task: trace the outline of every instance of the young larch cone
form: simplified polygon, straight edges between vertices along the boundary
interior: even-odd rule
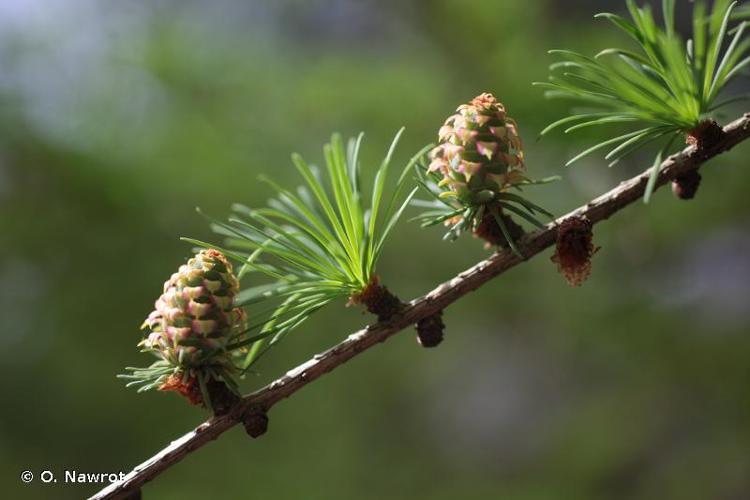
[[[175,372],[164,380],[159,388],[166,391],[174,390],[186,397],[192,404],[201,404],[219,409],[232,398],[225,393],[229,390],[224,382],[230,381],[234,366],[227,348],[230,341],[244,330],[246,321],[243,309],[234,306],[234,301],[239,289],[239,283],[232,270],[231,264],[221,252],[214,250],[203,250],[183,265],[165,282],[162,295],[157,299],[154,310],[141,326],[149,332],[141,343],[144,348],[152,351],[175,368]],[[211,395],[212,401],[207,405],[202,396],[201,379]],[[214,398],[218,405],[212,405]]]
[[[524,160],[522,143],[516,122],[507,115],[505,107],[491,93],[483,93],[468,103],[458,107],[457,112],[449,117],[438,133],[439,144],[430,153],[429,172],[440,172],[442,179],[437,185],[444,190],[441,197],[452,197],[465,206],[482,207],[482,216],[470,221],[475,235],[492,245],[507,247],[508,243],[490,209],[500,216],[514,239],[524,233],[503,210],[498,201],[498,195],[514,185],[524,180]]]
[[[516,122],[508,116],[504,107],[491,93],[483,93],[467,104],[457,107],[457,113],[449,117],[438,133],[439,144],[430,153],[431,162],[428,170],[440,172],[443,176],[440,187],[446,187],[460,200],[470,204],[479,205],[491,201],[495,195],[514,183],[523,170],[523,147]]]
[[[591,258],[598,249],[593,243],[592,223],[586,217],[572,217],[563,221],[559,226],[556,244],[556,249],[551,259],[557,266],[558,271],[564,276],[570,286],[579,286],[589,277],[591,270]]]

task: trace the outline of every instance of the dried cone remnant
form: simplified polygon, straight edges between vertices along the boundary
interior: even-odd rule
[[[497,246],[508,249],[510,245],[495,218],[489,210],[485,209],[484,213],[479,223],[473,232],[474,236],[482,239],[486,241],[485,247]],[[499,213],[510,235],[514,242],[524,235],[524,231],[522,227],[516,223],[511,217],[503,213]]]
[[[591,270],[591,259],[593,255],[599,248],[593,244],[592,224],[586,217],[571,217],[562,222],[559,226],[555,252],[551,260],[557,264],[558,271],[562,274],[571,286],[579,286],[589,277]]]
[[[234,300],[239,290],[239,284],[226,257],[216,250],[204,250],[192,258],[165,282],[163,293],[155,303],[155,309],[141,327],[150,331],[140,345],[155,353],[175,369],[173,373],[165,378],[158,389],[166,391],[175,391],[187,398],[193,404],[209,407],[218,413],[225,412],[238,398],[232,377],[234,366],[227,348],[231,340],[245,329],[245,316],[242,309],[234,306]]]
[[[441,343],[444,337],[444,330],[445,326],[442,317],[442,310],[441,310],[418,321],[416,325],[417,337],[418,343],[423,347],[428,348],[435,347]]]
[[[439,172],[444,177],[438,184],[444,191],[440,196],[456,198],[463,206],[480,208],[476,213],[482,213],[481,219],[472,221],[475,235],[486,240],[490,245],[509,246],[489,208],[500,214],[513,238],[518,237],[524,233],[501,208],[498,202],[498,195],[506,191],[515,184],[525,180],[523,147],[516,122],[507,115],[505,107],[491,93],[483,93],[468,103],[458,107],[457,112],[449,117],[439,131],[439,144],[430,153],[431,162],[429,168],[430,172]]]
[[[377,276],[373,275],[369,283],[361,292],[354,294],[350,297],[350,304],[363,304],[369,312],[376,315],[379,321],[387,321],[397,314],[403,309],[404,305],[397,296],[393,295],[385,286],[381,285]]]

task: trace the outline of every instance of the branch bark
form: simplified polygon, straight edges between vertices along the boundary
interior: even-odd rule
[[[246,396],[226,415],[209,419],[136,467],[121,480],[111,484],[90,498],[95,499],[121,499],[137,493],[139,488],[191,453],[220,436],[224,432],[242,421],[245,415],[256,413],[264,414],[280,401],[290,396],[313,381],[378,343],[383,342],[396,333],[437,312],[511,268],[536,255],[555,243],[558,224],[571,216],[585,216],[594,224],[606,219],[643,196],[651,169],[641,174],[621,183],[617,187],[540,229],[523,237],[517,244],[524,260],[507,250],[498,252],[444,283],[425,295],[411,301],[400,315],[388,322],[373,324],[348,336],[345,340],[293,369],[270,384]],[[699,169],[706,161],[728,150],[750,137],[750,112],[724,128],[725,135],[716,143],[701,151],[689,147],[663,161],[657,182],[657,188],[690,171]]]

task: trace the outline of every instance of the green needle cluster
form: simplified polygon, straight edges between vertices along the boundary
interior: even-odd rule
[[[250,328],[259,330],[248,342],[250,347],[242,368],[246,371],[265,352],[316,311],[337,298],[349,298],[352,302],[370,286],[378,286],[375,271],[386,240],[415,193],[416,187],[404,195],[404,186],[414,164],[423,152],[418,153],[402,170],[391,189],[386,189],[394,152],[404,129],[396,134],[384,159],[376,171],[371,191],[365,192],[362,182],[362,169],[359,156],[363,135],[349,141],[346,148],[340,135],[335,135],[324,147],[325,170],[324,174],[296,154],[291,159],[305,183],[295,190],[288,189],[267,178],[262,178],[276,194],[266,206],[256,208],[235,204],[232,215],[227,222],[213,221],[214,230],[226,238],[226,249],[196,240],[185,239],[199,245],[218,249],[241,264],[238,277],[252,273],[266,284],[243,289],[236,304],[243,307],[264,304],[267,310],[253,315],[255,322]]]
[[[633,48],[606,48],[592,58],[569,50],[554,50],[549,52],[564,59],[551,65],[549,81],[534,84],[547,89],[546,95],[551,98],[567,98],[582,105],[568,116],[556,121],[543,130],[542,135],[563,127],[566,133],[592,127],[620,125],[628,129],[586,149],[567,162],[569,165],[599,150],[608,149],[605,157],[611,166],[627,155],[656,141],[662,144],[654,164],[652,179],[645,195],[646,202],[651,195],[662,156],[669,153],[677,138],[683,135],[693,136],[692,141],[701,146],[700,125],[714,110],[747,96],[738,96],[717,100],[726,84],[750,64],[750,40],[743,38],[747,23],[743,20],[735,27],[729,27],[733,20],[743,17],[742,13],[732,16],[738,2],[716,0],[710,10],[704,1],[694,1],[692,37],[686,41],[675,29],[675,0],[662,0],[663,26],[658,25],[650,6],[638,7],[633,0],[626,1],[631,20],[612,13],[599,13],[595,17],[608,20],[634,41]]]

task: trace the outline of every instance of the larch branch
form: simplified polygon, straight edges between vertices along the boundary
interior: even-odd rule
[[[565,219],[575,216],[585,216],[594,224],[606,219],[644,195],[651,168],[641,174],[621,183],[617,187],[540,229],[523,237],[517,245],[524,259],[507,250],[497,252],[421,297],[411,301],[400,315],[387,322],[370,325],[350,335],[343,341],[295,368],[268,385],[244,397],[228,414],[209,419],[136,467],[121,480],[113,483],[96,494],[90,499],[123,499],[137,493],[141,486],[157,476],[189,454],[215,439],[235,425],[243,421],[244,416],[254,413],[264,414],[278,402],[290,396],[313,381],[373,346],[386,340],[394,334],[439,311],[500,274],[541,252],[555,243],[558,225]],[[668,158],[662,163],[657,182],[657,188],[688,172],[699,168],[708,160],[728,150],[750,137],[750,112],[724,128],[725,135],[716,143],[700,151],[692,146]]]

